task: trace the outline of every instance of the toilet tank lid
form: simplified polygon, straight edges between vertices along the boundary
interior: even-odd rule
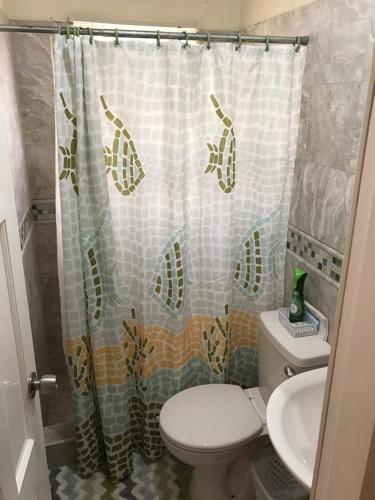
[[[304,368],[324,365],[328,363],[330,351],[330,345],[324,341],[317,335],[303,337],[297,338],[293,338],[285,328],[280,324],[278,310],[274,310],[261,313],[260,316],[262,332],[279,352],[285,357],[288,362],[298,367]]]

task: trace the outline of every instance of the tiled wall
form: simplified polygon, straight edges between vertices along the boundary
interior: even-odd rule
[[[40,284],[37,269],[34,246],[31,237],[32,217],[29,209],[31,204],[31,195],[29,179],[25,155],[25,148],[22,130],[22,119],[20,111],[14,67],[14,53],[12,45],[12,36],[5,33],[0,33],[0,92],[8,105],[6,109],[0,111],[4,114],[7,125],[8,137],[11,152],[10,164],[15,190],[15,197],[18,221],[23,230],[21,236],[21,243],[23,247],[23,262],[25,273],[29,306],[33,312],[31,320],[37,370],[42,373],[45,369],[44,360],[46,359],[44,339],[42,334],[44,326],[40,300]],[[0,23],[7,23],[7,19],[0,12]],[[25,245],[28,241],[27,249]]]
[[[23,249],[25,273],[28,291],[29,305],[38,369],[39,373],[56,373],[59,381],[58,393],[42,398],[42,413],[45,426],[70,420],[70,391],[62,345],[59,288],[58,282],[55,211],[55,155],[53,78],[50,45],[50,37],[45,35],[12,34],[11,37],[22,130],[26,167],[29,177],[29,198],[20,227],[20,238]]]
[[[41,398],[43,421],[44,425],[52,425],[71,421],[71,412],[70,389],[62,347],[60,305],[57,269],[56,234],[55,200],[33,200],[23,222],[20,226],[20,241],[23,248],[23,258],[35,353],[38,373],[53,373],[57,375],[59,388],[57,392]]]
[[[298,265],[305,268],[310,273],[306,285],[306,298],[328,316],[331,327],[334,320],[344,249],[348,226],[358,154],[360,135],[363,124],[365,102],[372,56],[375,30],[375,4],[373,0],[319,0],[309,5],[247,28],[247,32],[263,35],[310,35],[303,86],[299,138],[295,171],[295,179],[291,205],[285,283],[285,304],[290,299],[293,268]]]

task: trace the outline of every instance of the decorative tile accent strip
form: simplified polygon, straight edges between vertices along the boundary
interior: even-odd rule
[[[20,225],[19,226],[19,230],[20,242],[21,250],[23,249],[29,237],[33,223],[33,218],[31,210],[31,206],[29,208],[24,216],[22,221]]]
[[[343,258],[343,254],[335,250],[289,224],[288,230],[287,245],[287,249],[301,258],[318,271],[324,275],[324,277],[328,277],[330,281],[338,285],[340,281]]]
[[[31,210],[34,222],[47,222],[54,221],[56,217],[55,200],[33,200],[31,206]]]
[[[54,222],[56,218],[55,200],[32,200],[31,204],[24,217],[19,227],[19,231],[20,241],[21,250],[23,250],[27,242],[30,235],[33,223],[50,223]]]

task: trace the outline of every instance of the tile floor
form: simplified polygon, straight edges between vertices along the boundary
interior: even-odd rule
[[[115,500],[119,499],[134,500],[190,500],[188,489],[188,484],[191,472],[190,468],[178,461],[169,454],[165,454],[157,463],[149,465],[145,464],[140,455],[134,454],[134,469],[130,476],[121,482],[115,483],[108,481],[103,472],[96,472],[91,479],[83,479],[79,476],[75,465],[68,465],[50,468],[50,480],[52,495],[52,500]]]

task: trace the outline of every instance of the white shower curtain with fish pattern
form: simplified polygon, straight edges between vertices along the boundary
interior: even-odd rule
[[[164,451],[158,428],[158,414],[163,403],[176,392],[197,384],[226,382],[249,386],[257,384],[257,349],[256,332],[259,313],[282,305],[287,226],[296,149],[305,47],[296,52],[294,46],[252,46],[243,44],[238,51],[233,44],[188,45],[178,41],[162,41],[159,49],[154,41],[120,39],[117,47],[112,39],[54,36],[54,60],[58,157],[58,208],[60,277],[65,350],[72,383],[74,414],[80,472],[89,475],[104,461],[115,480],[129,473],[134,450],[152,462]]]

